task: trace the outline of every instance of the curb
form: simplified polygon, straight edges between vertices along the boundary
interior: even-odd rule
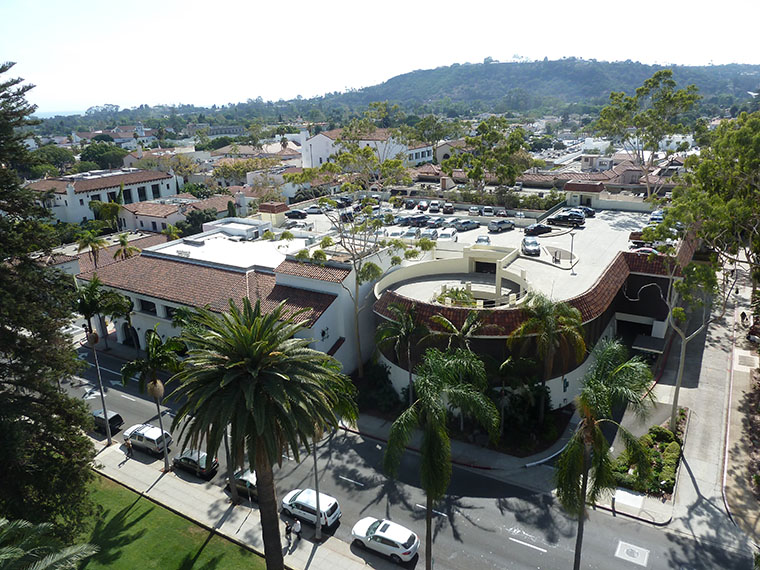
[[[594,509],[599,509],[610,513],[614,515],[621,515],[637,521],[659,527],[664,527],[668,525],[673,521],[673,514],[665,521],[661,521],[649,520],[641,517],[608,507],[602,505],[594,504],[590,506]]]
[[[137,494],[139,497],[144,498],[155,504],[164,508],[190,522],[208,531],[213,535],[217,535],[258,556],[263,560],[266,560],[264,554],[256,550],[249,545],[229,536],[225,533],[219,532],[219,530],[204,523],[194,519],[170,506],[142,492],[103,472],[93,465],[93,470],[101,476]],[[285,567],[289,570],[296,570],[286,564]]]

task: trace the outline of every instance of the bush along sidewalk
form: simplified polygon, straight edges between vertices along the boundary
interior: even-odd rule
[[[670,498],[674,490],[675,480],[682,449],[682,439],[685,427],[686,417],[686,408],[679,408],[679,417],[676,436],[666,427],[658,425],[653,426],[639,440],[647,450],[652,468],[650,476],[646,479],[639,481],[627,454],[623,452],[615,461],[613,467],[616,481],[618,486],[657,497]]]

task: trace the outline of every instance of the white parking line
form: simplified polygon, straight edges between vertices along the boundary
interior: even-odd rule
[[[523,541],[510,537],[508,537],[509,539],[510,540],[517,543],[527,547],[532,548],[539,551],[546,554],[547,550],[546,549],[539,547]]]
[[[362,483],[339,475],[338,477],[348,482],[353,483],[359,486],[366,486]]]
[[[127,399],[131,401],[137,401],[134,398],[127,396],[123,394],[120,394],[121,397]]]
[[[447,517],[449,516],[444,513],[434,510],[432,510],[433,513],[437,515],[442,516],[446,518],[449,518]],[[426,508],[425,506],[419,504],[415,504],[415,507],[417,507],[423,510],[427,509]]]

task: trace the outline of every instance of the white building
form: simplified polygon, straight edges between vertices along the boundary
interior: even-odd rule
[[[432,162],[432,145],[406,145],[396,140],[392,137],[389,129],[378,128],[370,134],[366,134],[358,143],[361,147],[372,147],[381,162],[388,159],[402,158],[407,166],[413,166],[423,162]],[[338,140],[344,129],[335,129],[328,131],[323,131],[303,141],[301,148],[303,168],[317,168],[330,160],[332,156],[340,151],[340,144]],[[305,131],[303,135],[305,139]]]
[[[182,186],[182,179],[170,173],[132,169],[123,169],[112,171],[95,171],[39,180],[26,186],[40,193],[39,203],[49,209],[54,218],[62,222],[77,223],[94,219],[94,214],[89,205],[91,201],[116,202],[123,184],[123,196],[124,204],[129,204],[176,195],[178,188]]]

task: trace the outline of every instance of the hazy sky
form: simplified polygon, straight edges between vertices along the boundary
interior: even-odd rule
[[[533,59],[572,57],[682,64],[760,63],[760,48],[756,28],[760,11],[759,0],[725,0],[721,2],[668,2],[645,0],[633,2],[569,1],[517,2],[506,0],[375,1],[309,0],[252,1],[134,0],[128,2],[77,0],[0,0],[0,60],[18,62],[11,72],[38,86],[28,96],[44,112],[81,110],[108,102],[122,107],[163,103],[224,104],[259,97],[272,100],[305,97],[377,84],[401,73],[458,63],[481,62],[487,56],[505,62],[517,56]]]

